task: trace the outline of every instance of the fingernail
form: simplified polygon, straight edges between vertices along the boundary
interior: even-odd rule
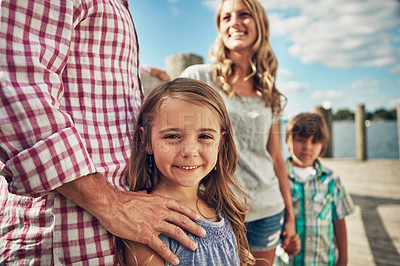
[[[196,250],[198,246],[197,243],[193,243],[192,248],[192,250]]]
[[[179,260],[180,259],[176,258],[173,263],[174,265],[178,265],[179,264]]]
[[[206,235],[206,230],[204,229],[202,229],[202,237],[205,237]]]
[[[201,216],[200,215],[196,213],[196,219],[199,220],[201,219]]]

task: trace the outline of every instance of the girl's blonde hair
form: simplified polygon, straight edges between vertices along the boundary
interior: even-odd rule
[[[154,121],[159,113],[160,107],[167,98],[177,99],[199,105],[203,105],[208,107],[217,113],[221,127],[221,133],[225,132],[224,136],[222,137],[216,167],[205,177],[201,181],[198,193],[201,198],[209,205],[222,212],[228,217],[231,222],[233,230],[237,240],[241,264],[245,265],[250,264],[254,264],[254,260],[249,250],[244,222],[247,209],[247,204],[236,196],[236,192],[245,199],[247,198],[234,177],[234,173],[236,168],[237,154],[233,138],[231,124],[229,118],[223,99],[217,92],[204,82],[185,78],[179,78],[163,84],[154,89],[148,96],[145,101],[138,116],[137,122],[134,134],[130,160],[127,173],[129,182],[130,190],[135,191],[146,190],[150,192],[159,185],[160,177],[160,173],[145,148],[151,146],[151,132]],[[123,240],[125,246],[129,248],[129,241]],[[119,260],[121,261],[121,252],[118,253]],[[143,130],[145,134],[139,133]]]
[[[277,73],[278,63],[269,41],[270,34],[268,17],[265,10],[257,0],[241,0],[248,8],[255,21],[257,30],[257,38],[251,49],[251,55],[249,59],[249,63],[252,69],[252,73],[245,78],[248,79],[254,76],[257,94],[261,95],[265,99],[266,106],[271,107],[274,114],[279,114],[283,111],[286,101],[286,97],[278,91],[275,84]],[[234,76],[234,66],[232,61],[229,57],[229,51],[224,44],[219,30],[218,34],[210,53],[211,60],[214,62],[213,67],[213,77],[215,82],[231,97],[235,95],[235,91],[229,83],[229,79]],[[220,28],[222,5],[225,0],[222,0],[217,10],[216,17],[216,24],[218,30]]]

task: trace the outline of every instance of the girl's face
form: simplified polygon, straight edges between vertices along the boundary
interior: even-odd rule
[[[257,38],[257,29],[255,20],[250,11],[244,3],[240,0],[227,0],[222,3],[219,25],[219,32],[222,37],[222,40],[224,44],[229,50],[238,52],[249,51],[252,46],[255,42]]]
[[[204,105],[199,105],[172,98],[168,98],[161,106],[153,125],[151,136],[151,150],[149,152],[154,154],[155,163],[162,175],[160,185],[167,185],[169,188],[174,187],[193,187],[197,189],[200,182],[215,166],[217,161],[220,143],[222,138],[220,121],[216,112]]]
[[[295,135],[291,141],[289,141],[288,146],[289,151],[292,157],[292,162],[294,166],[302,167],[306,167],[313,166],[314,162],[319,156],[321,152],[322,148],[322,144],[319,140],[314,140],[313,136],[308,137],[308,138]]]

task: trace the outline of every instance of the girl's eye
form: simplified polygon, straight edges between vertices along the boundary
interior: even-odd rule
[[[214,137],[212,135],[202,134],[198,137],[201,139],[214,139]]]
[[[170,135],[166,135],[162,138],[167,139],[178,139],[181,137],[179,135],[175,134],[168,134]]]
[[[242,12],[240,15],[243,17],[251,17],[251,14],[247,12]]]

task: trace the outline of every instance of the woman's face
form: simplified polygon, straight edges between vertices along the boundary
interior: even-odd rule
[[[220,16],[219,27],[219,32],[222,38],[225,47],[232,51],[238,52],[240,53],[249,51],[257,38],[257,29],[255,20],[253,16],[247,6],[240,0],[225,0],[222,5]]]

